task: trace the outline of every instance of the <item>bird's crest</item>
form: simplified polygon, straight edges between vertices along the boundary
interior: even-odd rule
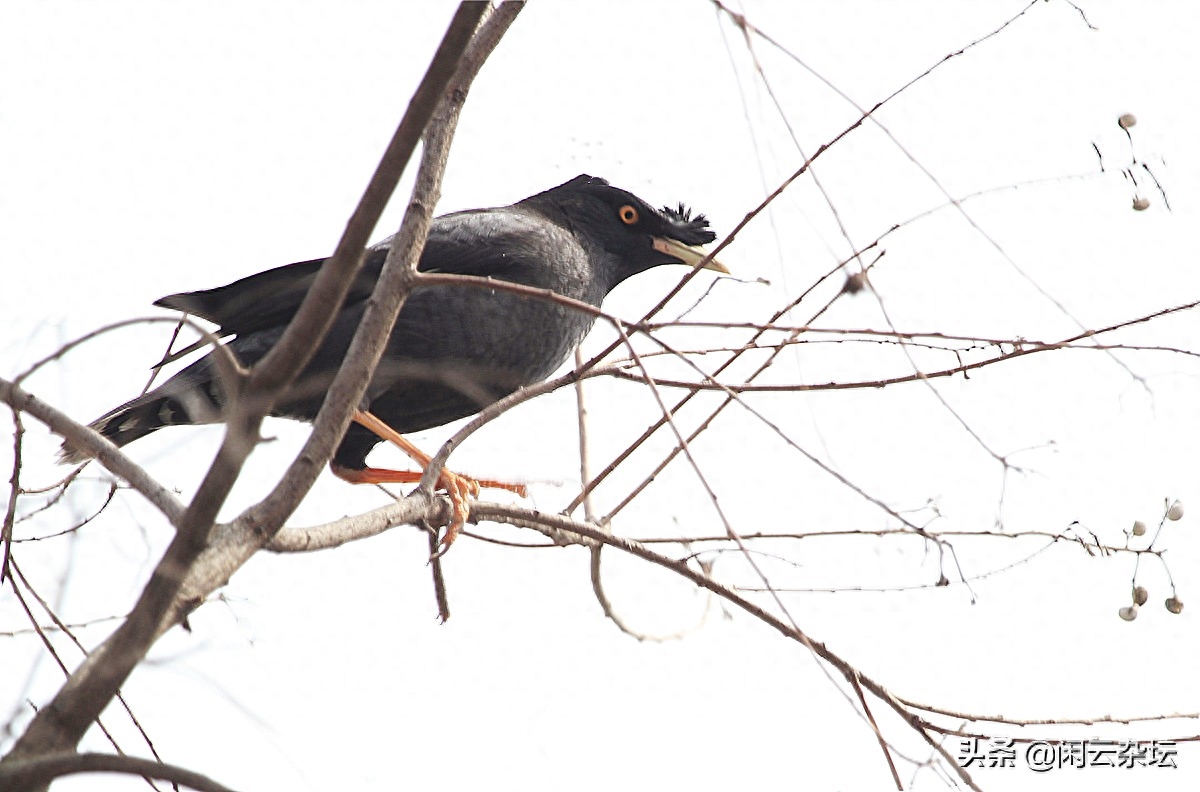
[[[698,214],[693,218],[691,209],[681,202],[674,210],[668,206],[662,207],[661,212],[670,222],[677,229],[681,232],[681,237],[685,235],[699,239],[698,244],[706,244],[715,240],[716,236],[709,228],[709,222],[704,214]]]

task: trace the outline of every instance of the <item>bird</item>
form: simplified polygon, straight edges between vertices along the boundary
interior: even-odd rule
[[[523,387],[542,381],[560,367],[594,324],[595,316],[547,299],[496,290],[446,285],[418,286],[407,296],[364,397],[329,463],[334,474],[353,483],[410,483],[420,479],[422,473],[368,467],[367,456],[380,441],[392,441],[424,469],[430,458],[401,436],[467,417]],[[598,308],[610,291],[633,275],[666,264],[700,265],[722,274],[730,271],[699,247],[716,239],[706,217],[683,206],[657,208],[600,178],[585,174],[507,206],[454,212],[433,219],[417,268],[420,272],[480,276],[554,292]],[[327,259],[313,259],[270,269],[213,289],[173,294],[153,304],[203,318],[216,325],[216,337],[235,336],[224,345],[243,366],[252,366],[274,348]],[[123,404],[89,424],[119,448],[165,427],[222,422],[227,404],[212,351],[154,389]],[[391,237],[371,247],[328,333],[310,360],[269,414],[312,423],[358,326],[392,243]],[[443,470],[437,486],[449,494],[453,513],[440,544],[443,551],[455,540],[468,514],[467,500],[478,495],[480,486],[502,487],[525,495],[523,486],[482,480]],[[64,442],[59,459],[65,463],[84,463],[86,454]],[[169,362],[204,344],[200,342],[159,362]]]

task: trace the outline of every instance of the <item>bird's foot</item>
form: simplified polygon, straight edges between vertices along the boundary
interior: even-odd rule
[[[434,554],[434,558],[441,557],[450,547],[460,534],[469,514],[469,499],[477,499],[482,488],[501,489],[512,492],[522,497],[528,497],[527,487],[522,484],[475,478],[443,469],[436,484],[436,489],[447,493],[451,506],[451,518]],[[336,476],[352,483],[418,483],[424,474],[417,471],[403,471],[369,467],[354,469],[331,464],[331,468]]]
[[[469,512],[468,498],[477,499],[481,488],[481,481],[443,469],[437,483],[437,489],[445,491],[449,497],[451,508],[451,518],[439,543],[431,558],[438,558],[445,554],[457,538],[466,522]]]
[[[451,518],[432,558],[438,558],[445,554],[461,532],[469,514],[468,498],[477,499],[482,488],[503,489],[524,497],[529,496],[526,485],[485,479],[477,479],[450,471],[444,469],[438,479],[437,489],[445,491],[450,499],[452,514]]]

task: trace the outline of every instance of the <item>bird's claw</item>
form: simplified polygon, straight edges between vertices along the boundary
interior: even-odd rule
[[[477,479],[444,469],[439,476],[436,489],[445,491],[451,503],[451,518],[432,558],[440,558],[450,547],[459,535],[469,516],[469,508],[468,499],[477,499],[482,488],[501,489],[512,492],[522,497],[528,497],[527,485],[486,479]]]
[[[438,480],[437,488],[446,492],[449,498],[451,507],[451,518],[432,558],[439,558],[445,554],[459,535],[469,515],[468,498],[478,498],[481,487],[481,481],[449,471],[443,470]]]
[[[450,501],[451,515],[445,532],[431,558],[440,558],[458,537],[469,516],[469,500],[478,498],[482,488],[502,489],[526,498],[528,494],[526,485],[485,479],[477,479],[444,469],[440,472],[435,489],[445,491]],[[353,483],[409,483],[421,481],[423,472],[370,468],[349,468],[331,463],[331,468],[337,476]],[[422,464],[428,464],[428,460],[422,460]]]

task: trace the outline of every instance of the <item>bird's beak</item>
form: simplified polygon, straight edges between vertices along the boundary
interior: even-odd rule
[[[680,260],[680,262],[689,266],[695,266],[707,258],[708,254],[704,249],[687,245],[667,237],[653,237],[653,246],[657,251]],[[729,270],[721,263],[714,258],[707,261],[703,268],[726,274],[730,274]]]

